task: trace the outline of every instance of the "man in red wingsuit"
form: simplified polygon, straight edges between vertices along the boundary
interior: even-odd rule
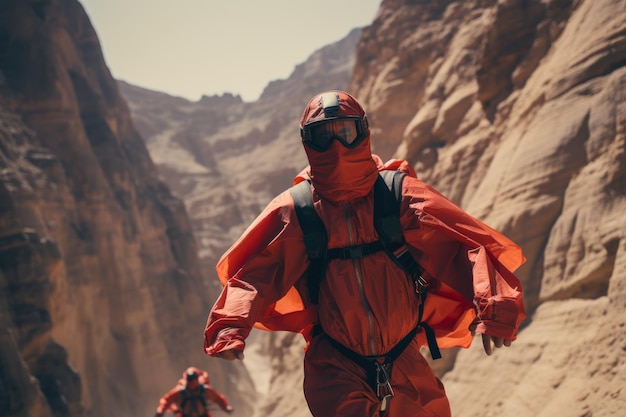
[[[217,271],[224,288],[209,314],[205,330],[204,348],[208,355],[229,360],[244,358],[245,340],[253,326],[261,329],[301,332],[307,341],[304,366],[304,391],[311,413],[316,417],[341,416],[450,416],[450,407],[443,387],[420,352],[420,347],[426,344],[425,331],[419,331],[393,362],[389,382],[394,395],[386,406],[369,382],[366,369],[342,352],[346,349],[367,359],[382,357],[396,346],[416,328],[420,300],[405,272],[382,250],[357,259],[333,259],[328,264],[324,278],[319,285],[319,301],[314,305],[306,293],[306,274],[309,263],[301,229],[290,192],[284,191],[273,200],[217,263]],[[424,271],[422,275],[428,286],[422,319],[433,329],[440,349],[455,346],[469,347],[475,331],[482,335],[485,352],[490,355],[494,347],[510,346],[525,315],[520,283],[512,272],[526,261],[520,248],[506,237],[468,214],[419,179],[406,161],[393,160],[385,164],[370,151],[370,133],[365,112],[356,99],[345,92],[332,90],[316,95],[305,108],[300,125],[303,143],[310,165],[297,176],[293,184],[310,179],[315,209],[327,231],[329,248],[341,248],[373,242],[378,239],[373,220],[373,186],[380,170],[401,170],[409,174],[403,179],[400,219],[408,250]]]
[[[176,415],[176,417],[212,417],[208,407],[209,402],[214,402],[223,410],[231,414],[233,409],[229,404],[225,396],[214,389],[209,383],[208,373],[195,367],[190,367],[183,373],[183,377],[177,382],[176,386],[165,394],[160,400],[156,412],[155,417],[163,417],[164,412],[170,412]]]

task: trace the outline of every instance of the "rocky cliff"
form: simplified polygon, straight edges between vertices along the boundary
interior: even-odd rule
[[[162,180],[130,118],[130,114],[104,62],[98,40],[81,5],[76,0],[2,0],[0,6],[0,416],[121,416],[152,415],[161,395],[173,386],[187,365],[209,368],[218,389],[230,396],[242,413],[249,412],[253,394],[242,399],[233,389],[235,382],[254,392],[243,366],[207,361],[201,351],[203,322],[216,294],[202,274],[197,245],[183,202],[174,196]]]

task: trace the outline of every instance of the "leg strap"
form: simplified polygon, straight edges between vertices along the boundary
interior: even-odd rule
[[[390,382],[392,367],[393,363],[407,347],[414,338],[418,330],[419,325],[412,330],[395,346],[386,355],[376,356],[363,356],[347,348],[327,335],[325,335],[331,344],[341,353],[363,368],[367,374],[367,383],[374,391],[381,402],[381,412],[386,411],[389,401],[394,395]],[[315,335],[323,332],[320,325],[315,327],[313,334]]]

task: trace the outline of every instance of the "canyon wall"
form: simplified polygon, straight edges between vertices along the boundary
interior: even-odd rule
[[[197,245],[183,202],[174,196],[161,178],[130,118],[130,113],[103,59],[98,39],[81,5],[75,0],[9,0],[0,2],[0,340],[0,416],[118,416],[153,415],[160,396],[172,387],[188,365],[209,368],[217,388],[231,397],[242,412],[249,411],[253,396],[238,396],[235,383],[254,394],[252,383],[242,365],[208,361],[202,352],[202,333],[207,312],[216,295],[215,287],[202,272]]]

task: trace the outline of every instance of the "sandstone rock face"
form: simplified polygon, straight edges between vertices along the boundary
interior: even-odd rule
[[[99,42],[81,5],[73,0],[44,1],[12,0],[0,2],[0,306],[0,406],[2,416],[131,416],[152,414],[161,395],[171,388],[188,365],[207,368],[214,378],[216,388],[229,395],[241,412],[249,411],[253,395],[237,396],[235,382],[253,393],[252,386],[243,367],[206,359],[202,352],[202,332],[207,311],[216,295],[202,274],[196,242],[182,201],[174,197],[162,182],[142,140],[130,121],[130,114],[102,58]]]

